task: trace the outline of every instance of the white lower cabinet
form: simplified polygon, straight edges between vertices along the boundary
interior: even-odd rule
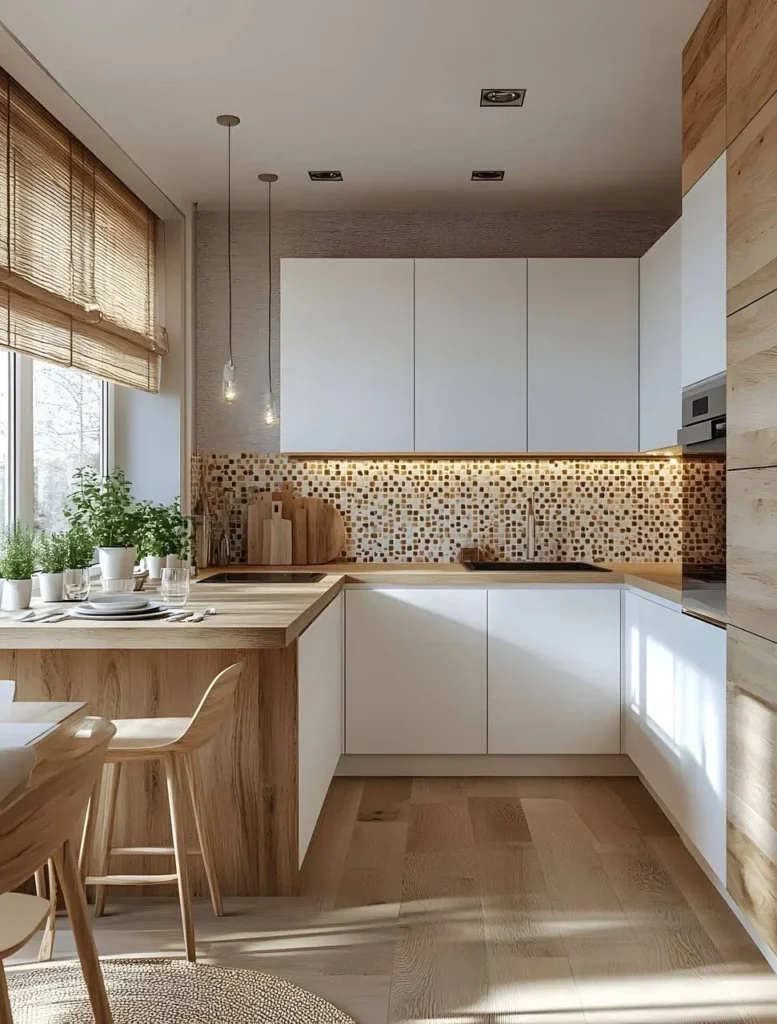
[[[725,883],[726,843],[726,631],[682,614],[679,610],[629,592],[625,594],[624,639],[626,685],[624,723],[624,748],[638,769],[721,882]]]
[[[301,865],[308,847],[328,789],[343,750],[343,598],[339,595],[300,637],[298,645],[298,747],[299,825],[298,829],[299,861]]]
[[[616,754],[620,752],[621,673],[620,668],[620,590],[616,590],[575,588],[523,588],[488,591],[488,660],[489,754]]]
[[[487,749],[486,706],[486,640],[487,600],[486,591],[462,588],[430,589],[417,588],[352,591],[346,592],[346,754],[485,754]]]

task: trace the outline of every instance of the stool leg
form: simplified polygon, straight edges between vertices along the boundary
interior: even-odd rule
[[[79,856],[79,870],[83,881],[88,873],[89,862],[94,853],[93,849],[99,810],[102,777],[101,774],[96,780],[87,808],[82,834]]]
[[[179,897],[187,959],[191,962],[196,961],[196,952],[194,930],[192,918],[186,842],[183,813],[182,772],[177,755],[169,755],[165,761],[170,816],[172,829]]]
[[[87,915],[87,906],[78,868],[77,859],[71,840],[67,840],[60,851],[54,854],[54,861],[62,890],[94,1018],[96,1024],[112,1024],[112,1016],[107,997],[94,939]]]
[[[2,961],[0,959],[0,1024],[13,1024],[13,1021],[7,987]]]
[[[47,916],[45,928],[38,956],[38,961],[47,961],[52,959],[55,936],[57,904],[57,880],[53,860],[49,858],[48,865],[48,875],[50,908]]]
[[[34,875],[36,895],[40,898],[46,898],[45,867],[42,866],[36,870]]]
[[[105,876],[109,873],[110,851],[112,842],[116,810],[117,795],[121,771],[121,763],[111,762],[105,764],[103,771],[104,782],[107,792],[107,800],[102,820],[96,827],[95,846],[96,874]],[[106,893],[104,885],[96,885],[95,890],[95,916],[100,917],[104,913]]]
[[[183,761],[188,782],[190,796],[199,844],[212,902],[214,913],[220,917],[224,913],[210,838],[204,813],[200,777],[192,755],[182,755]]]

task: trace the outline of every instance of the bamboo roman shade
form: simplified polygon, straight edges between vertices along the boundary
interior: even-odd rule
[[[57,364],[74,367],[107,380],[149,391],[159,390],[159,355],[167,349],[165,336],[156,319],[156,216],[10,76],[0,69],[0,346]]]

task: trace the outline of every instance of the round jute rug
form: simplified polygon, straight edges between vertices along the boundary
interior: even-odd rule
[[[352,1019],[324,1000],[280,978],[262,973],[169,959],[105,959],[101,963],[114,1024],[356,1024]],[[79,964],[75,961],[6,970],[15,1024],[94,1024]]]

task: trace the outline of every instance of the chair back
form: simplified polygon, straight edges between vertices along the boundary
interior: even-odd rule
[[[175,748],[180,751],[192,751],[201,747],[211,739],[227,716],[233,709],[236,688],[244,668],[243,663],[236,663],[223,670],[214,678],[200,702],[185,731],[175,743]]]
[[[16,798],[0,809],[0,894],[13,890],[29,877],[74,834],[100,772],[109,742],[115,731],[115,726],[107,720],[91,717],[80,726],[78,735],[64,739],[55,756],[41,761],[33,772],[30,786]]]
[[[0,705],[13,702],[15,698],[16,682],[13,680],[0,680]]]

